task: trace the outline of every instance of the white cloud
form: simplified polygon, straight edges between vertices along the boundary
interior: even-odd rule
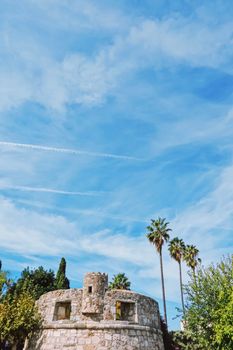
[[[213,190],[198,202],[177,215],[173,223],[174,230],[178,235],[182,235],[186,242],[194,244],[200,249],[201,256],[204,262],[210,263],[208,262],[218,259],[221,255],[229,253],[233,250],[229,245],[230,239],[232,236],[233,212],[233,191],[232,186],[233,168],[232,164],[221,171],[218,178],[215,181]]]
[[[98,2],[88,0],[84,2],[81,0],[41,0],[38,2],[37,0],[33,0],[33,7],[31,9],[35,12],[40,12],[43,19],[43,23],[49,26],[52,22],[52,25],[60,30],[63,29],[79,33],[83,31],[94,30],[94,29],[99,31],[103,30],[113,32],[124,28],[130,19],[129,17],[116,8],[113,9],[105,3],[103,6]],[[24,5],[28,7],[28,0],[26,0]],[[30,5],[32,1],[29,1]]]
[[[0,111],[4,111],[13,108],[17,107],[25,102],[25,101],[33,99],[32,88],[31,84],[20,71],[10,71],[5,67],[0,70],[1,83],[0,86]]]
[[[194,66],[219,67],[221,64],[229,62],[230,56],[230,52],[229,45],[232,41],[232,36],[233,28],[231,23],[227,23],[219,27],[211,27],[206,25],[200,21],[195,21],[181,17],[175,18],[170,18],[159,21],[147,20],[143,21],[140,25],[131,29],[127,39],[127,43],[141,52],[141,56],[146,55],[151,57],[150,63],[158,63],[161,65],[171,65],[175,62],[170,61],[170,59],[179,62],[184,62]],[[166,63],[166,57],[168,60]]]
[[[63,248],[69,250],[72,246],[72,239],[75,231],[74,229],[74,225],[63,218],[50,215],[41,215],[35,212],[17,208],[14,205],[11,201],[2,198],[0,199],[1,209],[0,218],[1,222],[0,226],[1,248],[10,251],[16,252],[23,255],[31,254],[54,255],[61,254]]]
[[[23,254],[59,255],[63,253],[69,255],[74,255],[78,252],[83,252],[91,254],[96,254],[111,258],[115,258],[138,265],[140,264],[147,265],[151,263],[154,258],[154,256],[144,237],[139,238],[133,237],[119,233],[114,234],[110,231],[106,230],[91,234],[81,233],[75,223],[69,221],[63,217],[46,214],[40,214],[32,210],[17,208],[11,201],[7,200],[2,197],[0,201],[1,206],[0,223],[0,243],[3,248]],[[144,260],[147,255],[147,261]],[[7,220],[10,216],[11,220]]]
[[[190,95],[183,95],[172,98],[171,97],[169,102],[174,107],[175,105],[178,111],[180,107],[180,103],[185,100],[186,102],[186,106],[188,106],[189,100],[193,110],[188,111],[188,118],[182,117],[180,116],[171,120],[160,121],[158,126],[156,125],[157,121],[155,119],[154,123],[157,127],[159,131],[154,139],[151,140],[150,151],[151,157],[158,155],[167,149],[187,145],[194,145],[195,148],[197,144],[202,144],[209,145],[214,143],[216,148],[220,150],[229,146],[231,149],[231,143],[233,132],[233,110],[231,106],[226,112],[227,106],[217,106],[217,104],[212,103],[210,111],[208,110],[207,103],[203,104],[203,100],[195,98],[194,102],[190,100]]]
[[[63,113],[66,106],[73,103],[93,106],[103,103],[106,97],[112,94],[121,87],[125,79],[142,67],[154,67],[158,69],[182,63],[197,67],[202,66],[230,70],[230,58],[232,54],[231,46],[233,29],[231,23],[212,27],[199,20],[194,20],[177,16],[159,20],[136,19],[124,22],[124,32],[118,22],[118,31],[112,34],[112,44],[104,44],[96,51],[86,54],[73,50],[72,54],[64,50],[58,59],[51,51],[47,43],[40,40],[34,41],[30,34],[21,33],[9,28],[5,29],[3,33],[5,38],[3,46],[10,58],[11,66],[3,66],[1,71],[2,89],[0,104],[0,110],[15,107],[27,101],[35,101],[50,109]],[[90,4],[84,6],[79,4],[77,8],[82,7],[82,11],[90,20],[92,26],[98,27],[99,23],[93,18],[99,18],[106,29],[110,23],[116,23],[120,16],[112,10],[109,18],[107,13],[97,16],[95,15],[102,12],[96,5]],[[61,10],[58,15],[60,23],[68,23],[66,16],[67,10],[72,8],[72,3],[62,3],[61,8],[65,8],[63,19]],[[56,16],[56,7],[60,4],[55,1],[52,5],[55,6],[55,12],[52,16]],[[48,5],[44,2],[39,5],[43,8]],[[5,75],[4,70],[10,74]],[[80,18],[75,19],[79,22]],[[61,31],[65,29],[61,27]]]

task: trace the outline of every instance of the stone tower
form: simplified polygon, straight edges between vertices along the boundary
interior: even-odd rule
[[[108,277],[105,273],[86,273],[83,288],[77,289],[57,290],[49,292],[40,297],[37,303],[38,308],[43,320],[42,328],[31,337],[25,346],[25,350],[125,350],[164,350],[163,339],[160,324],[160,319],[158,303],[149,297],[127,290],[107,289],[108,283]]]
[[[82,305],[82,313],[87,315],[88,317],[88,314],[92,315],[98,318],[98,314],[99,315],[103,313],[104,300],[104,296],[106,291],[108,287],[108,275],[104,273],[88,273],[85,275],[83,288]]]

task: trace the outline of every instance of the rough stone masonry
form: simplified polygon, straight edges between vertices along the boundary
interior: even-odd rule
[[[100,273],[87,273],[84,279],[84,285],[82,289],[58,290],[44,294],[38,301],[38,307],[43,319],[43,326],[40,332],[33,337],[28,343],[25,348],[28,350],[58,350],[62,349],[73,350],[164,350],[164,348],[160,326],[159,308],[157,302],[146,296],[131,291],[123,290],[108,290],[108,275]]]

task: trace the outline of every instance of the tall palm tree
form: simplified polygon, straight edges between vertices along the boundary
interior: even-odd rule
[[[179,272],[180,284],[181,300],[182,304],[183,314],[185,314],[184,300],[183,293],[182,273],[182,271],[181,263],[184,253],[185,249],[185,245],[183,240],[178,238],[179,237],[174,237],[169,243],[169,249],[170,255],[174,260],[178,262],[179,266]]]
[[[167,325],[166,299],[165,294],[164,280],[163,269],[162,248],[165,242],[169,241],[169,231],[171,231],[172,230],[168,227],[169,223],[165,221],[167,219],[163,218],[160,218],[160,217],[156,220],[151,219],[151,224],[147,227],[147,231],[148,231],[146,235],[150,243],[152,243],[156,249],[159,254],[160,260],[161,279],[162,285],[163,304],[164,308],[164,318]]]
[[[198,263],[202,261],[200,260],[202,259],[198,258],[199,250],[193,245],[186,245],[183,258],[186,263],[187,266],[192,269],[194,277],[195,277],[195,270]]]

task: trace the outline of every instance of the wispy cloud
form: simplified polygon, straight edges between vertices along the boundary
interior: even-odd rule
[[[223,168],[216,179],[212,190],[205,196],[196,203],[187,208],[178,214],[173,223],[173,227],[177,233],[182,235],[184,239],[199,247],[204,261],[208,263],[216,258],[217,254],[220,257],[224,252],[229,254],[232,250],[232,242],[231,242],[233,218],[233,190],[231,185],[233,173],[233,167],[231,164],[230,166]]]
[[[150,249],[145,242],[144,237],[137,239],[121,233],[117,233],[113,234],[110,230],[105,230],[92,233],[88,235],[80,231],[75,222],[71,222],[64,217],[58,215],[40,214],[35,211],[26,209],[18,208],[11,201],[1,198],[1,209],[2,207],[0,228],[1,244],[2,248],[8,249],[23,254],[55,255],[64,254],[75,256],[78,252],[83,252],[91,254],[96,254],[111,258],[115,258],[137,264],[147,264],[151,262],[145,261],[145,255],[142,251],[146,248],[148,259],[154,255],[150,253]],[[12,219],[10,223],[6,221],[10,214]]]
[[[169,66],[175,63],[179,63],[185,62],[194,66],[218,67],[222,64],[230,63],[230,53],[228,45],[231,40],[233,30],[232,23],[225,23],[216,27],[199,20],[193,20],[188,17],[174,16],[160,21],[152,20],[146,20],[131,29],[128,37],[126,41],[134,50],[139,56],[139,46],[141,49],[141,55],[145,55],[149,61],[149,55],[151,55],[150,64],[159,64],[159,66],[167,65]],[[192,46],[190,43],[190,38],[192,38]],[[175,62],[169,61],[174,58]]]
[[[45,202],[40,201],[40,202],[34,200],[34,201],[23,199],[14,199],[15,203],[20,204],[26,206],[30,208],[37,208],[49,210],[53,212],[58,212],[63,213],[64,216],[66,213],[84,215],[84,216],[102,218],[114,220],[118,222],[128,222],[145,224],[149,223],[147,218],[142,218],[120,215],[114,215],[102,209],[97,209],[93,210],[87,209],[82,209],[68,208],[60,207],[49,205]],[[107,192],[103,192],[104,195]]]
[[[4,29],[5,46],[11,58],[13,53],[18,56],[18,64],[14,71],[7,66],[0,72],[3,83],[0,105],[2,110],[16,106],[28,101],[36,101],[48,108],[60,112],[64,112],[64,108],[73,103],[82,105],[95,106],[103,103],[108,96],[112,96],[121,89],[126,77],[130,78],[131,74],[147,67],[154,68],[158,70],[178,64],[186,64],[195,67],[209,67],[231,72],[231,61],[232,51],[231,46],[233,29],[231,22],[214,24],[206,23],[202,17],[195,19],[174,14],[160,20],[152,19],[138,18],[128,21],[123,33],[119,30],[115,33],[111,44],[101,45],[99,49],[90,54],[76,50],[70,52],[58,60],[51,55],[47,42],[38,42],[36,46],[31,37],[27,36],[26,40],[13,30]],[[91,4],[80,7],[85,7],[84,13],[89,17],[99,9],[96,5]],[[17,46],[11,44],[11,40],[17,40]],[[44,4],[41,9],[51,12]],[[24,74],[20,71],[22,65],[24,69]],[[192,45],[189,43],[192,36]],[[115,18],[121,18],[117,14]],[[59,23],[63,23],[62,17]]]

